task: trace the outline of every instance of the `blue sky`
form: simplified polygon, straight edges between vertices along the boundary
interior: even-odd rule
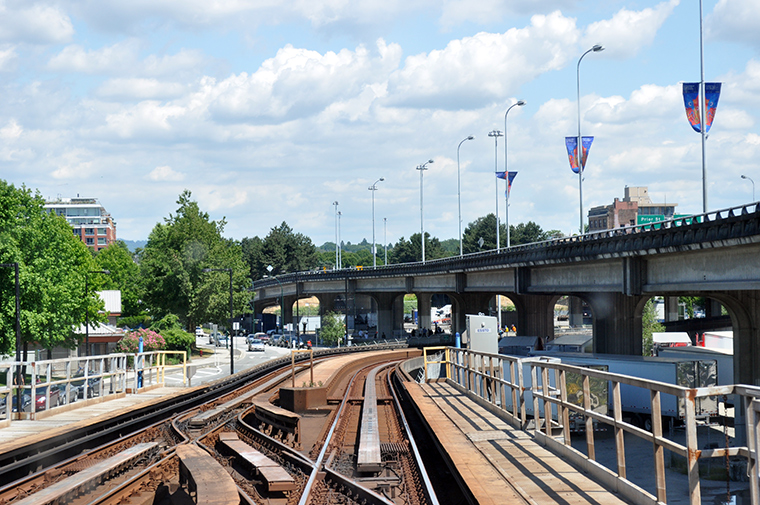
[[[176,210],[177,196],[187,188],[212,219],[227,219],[226,235],[233,238],[263,236],[283,221],[318,244],[334,240],[334,201],[340,202],[342,240],[355,243],[372,237],[370,184],[384,176],[375,195],[376,236],[382,243],[386,217],[388,243],[419,232],[419,164],[434,159],[424,175],[424,230],[442,239],[458,237],[456,147],[464,137],[475,136],[460,148],[463,226],[495,209],[494,144],[487,132],[504,128],[504,111],[519,98],[528,103],[508,113],[508,169],[519,172],[510,195],[510,224],[528,221],[569,234],[579,229],[578,179],[569,169],[563,137],[577,135],[576,66],[581,54],[596,43],[606,46],[604,52],[587,54],[581,65],[582,134],[595,136],[583,183],[584,210],[622,198],[625,186],[647,186],[654,201],[676,202],[680,213],[702,212],[701,139],[687,124],[680,83],[699,80],[699,10],[697,1],[547,0],[388,0],[230,1],[176,0],[0,0],[0,179],[37,189],[45,197],[96,196],[116,220],[118,238],[145,240],[155,224]],[[706,151],[709,210],[742,205],[753,197],[748,175],[760,185],[760,2],[753,0],[704,0],[705,79],[723,82],[723,90]],[[500,181],[499,215],[504,220],[504,181]],[[503,137],[496,158],[500,171],[504,166]]]

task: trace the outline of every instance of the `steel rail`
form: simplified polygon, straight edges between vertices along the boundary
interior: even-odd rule
[[[283,366],[290,366],[290,357],[276,359],[223,379],[205,387],[194,389],[182,395],[168,399],[160,403],[136,408],[128,412],[94,424],[69,431],[63,436],[54,437],[31,444],[0,454],[0,487],[50,467],[84,452],[104,445],[115,438],[121,438],[140,431],[180,413],[185,412],[233,391],[248,381],[255,380]],[[335,355],[389,348],[388,346],[366,346],[324,350],[315,352],[321,359]],[[307,358],[296,357],[297,361]]]
[[[410,427],[407,422],[404,412],[399,400],[396,388],[393,384],[392,377],[394,373],[389,372],[387,376],[388,385],[392,395],[398,414],[407,437],[410,443],[411,449],[420,472],[425,487],[425,491],[430,501],[430,505],[439,505],[435,490],[429,478],[428,474]]]

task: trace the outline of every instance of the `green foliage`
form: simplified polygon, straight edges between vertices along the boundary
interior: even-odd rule
[[[194,348],[196,341],[195,335],[187,332],[179,328],[172,328],[172,329],[161,330],[161,334],[164,338],[166,343],[166,349],[168,350],[185,351],[188,358],[192,355],[192,349]]]
[[[152,323],[152,319],[150,316],[142,314],[143,315],[128,316],[119,318],[117,321],[117,326],[122,327],[126,327],[132,329],[139,328],[137,327],[148,328]]]
[[[465,254],[496,249],[496,219],[495,214],[491,213],[483,217],[477,219],[466,227],[463,233],[463,250]],[[506,244],[506,226],[500,225],[500,241],[504,247]],[[481,237],[483,240],[483,246],[478,245]]]
[[[110,271],[110,275],[92,276],[91,284],[98,290],[121,290],[122,316],[132,316],[137,315],[141,312],[139,277],[139,268],[127,246],[123,241],[116,241],[95,255],[95,263],[98,269]]]
[[[178,329],[182,330],[182,327],[179,318],[174,314],[167,314],[162,318],[151,325],[150,329],[159,333],[163,333],[165,330]]]
[[[273,268],[271,275],[308,270],[315,268],[320,264],[320,258],[315,247],[310,238],[300,233],[295,233],[284,221],[280,226],[271,229],[269,234],[263,240],[257,237],[244,239],[241,243],[244,259],[250,270],[251,276],[255,280],[270,275],[267,268],[270,264]]]
[[[695,307],[705,307],[705,297],[685,296],[680,296],[679,299],[679,303],[683,303],[685,307],[685,316],[690,319],[694,318],[695,312]]]
[[[401,237],[389,252],[389,264],[403,263],[418,262],[422,260],[421,253],[421,235],[417,233],[410,236],[408,241]],[[431,260],[446,257],[447,255],[438,238],[431,237],[429,233],[425,232],[425,252],[426,260]]]
[[[179,197],[176,215],[170,215],[163,224],[156,224],[145,247],[139,254],[140,275],[144,289],[143,300],[151,309],[151,315],[160,318],[168,314],[176,314],[185,327],[193,328],[196,322],[210,321],[226,326],[229,318],[229,273],[225,271],[203,272],[205,268],[233,269],[233,307],[246,306],[251,297],[247,289],[250,285],[248,266],[243,262],[241,245],[222,237],[225,221],[210,221],[207,213],[200,211],[197,202],[191,201],[191,193],[186,190]]]
[[[510,245],[518,245],[542,241],[548,239],[547,235],[538,224],[532,221],[525,223],[521,223],[516,226],[510,226]]]
[[[649,299],[645,304],[642,315],[642,354],[645,356],[651,356],[653,347],[653,332],[660,332],[664,331],[664,326],[657,321],[657,316],[655,304],[653,299]]]
[[[127,332],[123,338],[118,342],[116,348],[117,352],[133,354],[139,352],[139,338],[143,337],[143,351],[148,352],[166,349],[166,343],[164,338],[159,334],[151,330],[140,329],[132,332]]]
[[[28,343],[34,341],[47,348],[59,346],[72,348],[78,341],[72,329],[85,321],[85,309],[89,310],[92,322],[106,317],[97,313],[104,306],[92,289],[85,295],[85,273],[95,267],[89,249],[75,236],[64,218],[47,212],[43,207],[44,201],[40,195],[23,186],[19,188],[0,179],[0,263],[19,263],[21,340],[25,355]],[[12,354],[15,350],[15,284],[14,268],[0,268],[0,311],[0,353]]]
[[[333,312],[328,312],[322,316],[321,321],[320,336],[321,340],[324,345],[337,345],[340,340],[341,342],[345,334],[344,324],[337,314]]]

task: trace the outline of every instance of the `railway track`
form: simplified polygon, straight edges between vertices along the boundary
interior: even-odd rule
[[[109,442],[71,455],[76,448],[68,436],[57,450],[51,443],[44,451],[31,451],[27,457],[38,462],[43,452],[50,464],[5,484],[0,490],[0,505],[74,504],[79,505],[204,503],[209,505],[266,504],[274,505],[339,503],[352,504],[417,504],[438,503],[409,432],[403,429],[406,424],[391,381],[397,361],[411,355],[410,351],[385,353],[369,353],[342,366],[324,388],[325,404],[294,413],[275,405],[290,378],[289,361],[261,366],[210,386],[190,391],[170,404],[154,406],[153,416],[146,412],[127,423],[110,422],[104,427],[94,427],[87,443],[109,438]],[[364,400],[365,382],[369,375],[376,388],[378,443],[382,459],[377,469],[358,468],[356,458]],[[0,477],[7,479],[30,467],[29,461],[19,457],[10,472],[0,471]],[[138,427],[129,434],[123,433],[128,425]],[[332,356],[320,356],[315,362],[328,360]],[[150,425],[147,420],[161,418]]]

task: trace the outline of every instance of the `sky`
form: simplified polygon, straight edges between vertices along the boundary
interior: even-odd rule
[[[594,136],[582,185],[584,210],[623,198],[625,186],[647,186],[653,202],[678,203],[677,213],[702,213],[702,139],[687,123],[680,84],[700,81],[700,11],[696,0],[290,0],[129,0],[0,0],[0,179],[37,190],[45,198],[96,197],[116,221],[118,239],[146,240],[154,226],[176,212],[178,195],[186,188],[212,220],[226,219],[226,238],[263,237],[283,221],[318,244],[335,240],[336,200],[342,242],[372,241],[372,196],[373,192],[376,243],[393,243],[420,231],[420,165],[433,159],[422,175],[424,230],[441,239],[458,238],[459,192],[463,226],[499,208],[500,220],[505,220],[505,183],[493,174],[504,169],[504,136],[496,144],[488,132],[505,129],[505,111],[520,99],[527,103],[507,113],[507,170],[518,172],[510,193],[509,224],[534,221],[545,230],[579,231],[579,178],[570,170],[564,137],[578,135],[578,61],[595,43],[606,49],[586,54],[579,65],[581,134]],[[743,174],[760,184],[760,8],[759,0],[703,0],[704,78],[724,84],[705,150],[708,208],[712,211],[752,202],[753,184]]]

